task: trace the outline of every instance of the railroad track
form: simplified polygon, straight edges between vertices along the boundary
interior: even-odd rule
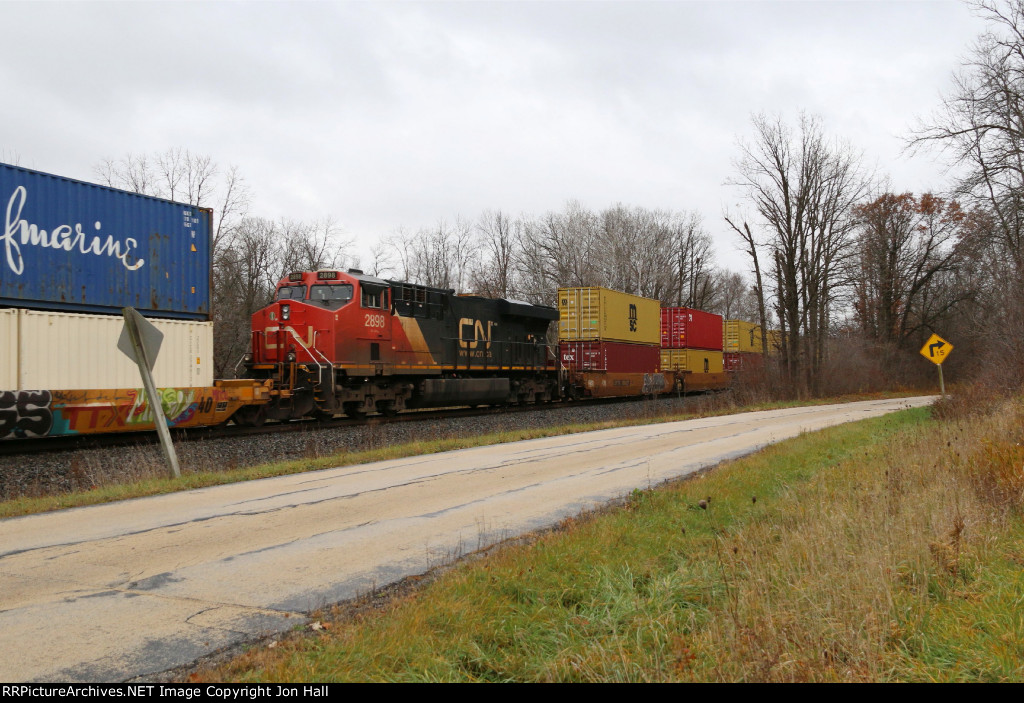
[[[373,415],[360,419],[340,417],[328,420],[305,419],[286,422],[270,422],[260,427],[249,427],[233,425],[171,430],[172,439],[176,442],[186,442],[289,432],[312,432],[329,429],[378,425],[388,423],[418,422],[512,413],[524,413],[582,405],[595,406],[644,401],[637,397],[614,397],[610,398],[479,408],[446,408],[403,412],[391,417]],[[130,432],[93,435],[7,440],[0,442],[0,456],[34,455],[123,446],[135,446],[159,443],[157,432]]]

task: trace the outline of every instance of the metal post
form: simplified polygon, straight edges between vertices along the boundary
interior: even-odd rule
[[[152,413],[165,459],[170,469],[173,478],[180,478],[180,471],[177,456],[171,439],[160,399],[156,392],[155,384],[141,339],[136,321],[127,308],[122,312],[143,381],[149,407]]]
[[[942,366],[943,365],[939,364],[937,366],[938,368],[940,384],[940,389],[942,397],[945,397],[944,381],[943,377]]]

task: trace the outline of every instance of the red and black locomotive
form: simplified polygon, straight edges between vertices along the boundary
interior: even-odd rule
[[[555,308],[508,300],[456,295],[454,291],[380,279],[352,269],[292,273],[278,283],[274,302],[252,315],[252,352],[245,357],[248,377],[274,379],[277,396],[271,404],[245,408],[235,419],[244,424],[259,424],[266,419],[288,419],[311,415],[328,416],[341,413],[357,418],[371,411],[389,415],[407,408],[535,402],[547,401],[558,395],[557,373],[545,339],[550,321],[559,318]]]

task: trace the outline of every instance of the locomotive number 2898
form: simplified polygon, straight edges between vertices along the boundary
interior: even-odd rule
[[[384,315],[376,314],[364,314],[364,326],[372,328],[384,328],[386,325],[386,319]]]

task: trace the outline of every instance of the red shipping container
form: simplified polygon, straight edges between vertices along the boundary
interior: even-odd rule
[[[660,367],[660,347],[652,345],[644,345],[618,342],[582,341],[562,341],[559,346],[561,366],[569,370],[582,371],[604,371],[612,373],[656,373]]]
[[[661,308],[661,348],[681,349],[686,348],[723,351],[723,320],[722,316],[686,307]]]
[[[723,357],[723,366],[726,371],[737,371],[740,369],[741,361],[740,354],[737,352],[724,352]]]
[[[724,367],[726,371],[738,371],[743,370],[750,371],[754,371],[763,369],[763,358],[760,353],[748,352],[724,352]]]

